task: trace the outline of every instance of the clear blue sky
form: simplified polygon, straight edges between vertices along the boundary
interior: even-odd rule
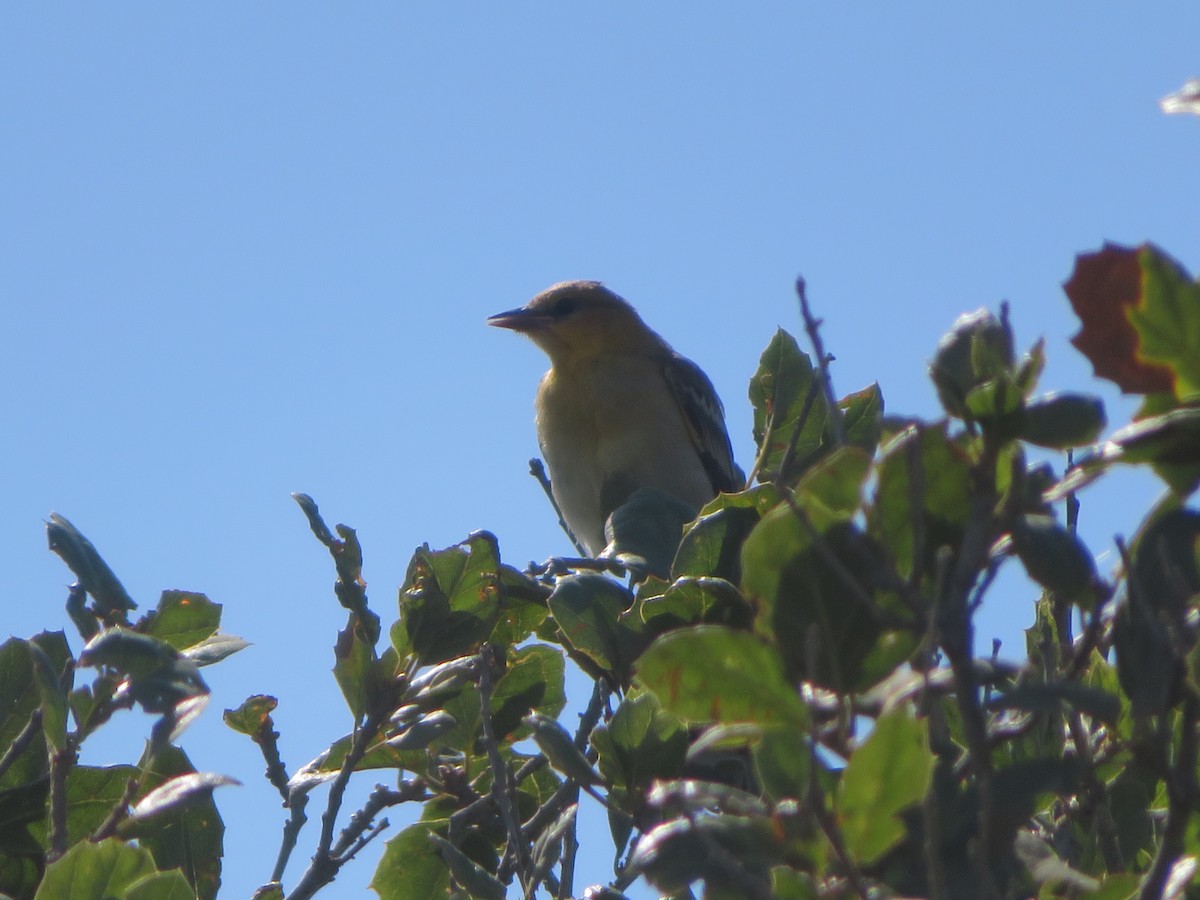
[[[284,760],[293,771],[350,726],[329,667],[343,612],[331,595],[332,567],[288,493],[311,492],[328,518],[359,529],[372,605],[388,618],[414,546],[448,546],[484,526],[498,533],[505,559],[518,565],[569,549],[525,464],[536,451],[530,404],[544,361],[533,346],[483,322],[561,278],[599,278],[634,302],[653,326],[709,372],[725,401],[736,453],[745,466],[753,458],[746,384],[777,325],[800,334],[791,281],[803,272],[824,325],[840,394],[879,380],[890,412],[935,412],[924,368],[938,337],[960,312],[1010,299],[1021,344],[1046,336],[1050,363],[1043,385],[1099,390],[1118,425],[1130,411],[1066,343],[1076,326],[1060,289],[1077,251],[1152,238],[1194,270],[1200,266],[1196,221],[1200,121],[1161,115],[1156,101],[1200,71],[1200,5],[1179,2],[1139,6],[1062,3],[973,4],[457,4],[421,11],[398,4],[10,4],[0,18],[0,323],[0,567],[4,573],[4,635],[64,627],[66,568],[46,550],[41,521],[56,510],[88,534],[144,608],[166,587],[199,590],[225,605],[225,627],[255,645],[207,673],[214,702],[184,739],[195,764],[245,781],[217,794],[227,825],[226,895],[243,896],[269,876],[283,816],[253,745],[223,727],[219,712],[254,692],[277,694]],[[1084,533],[1101,549],[1151,502],[1157,485],[1128,479],[1083,495]],[[1034,594],[1015,582],[984,609],[980,638],[1001,637],[1006,655],[1020,656]],[[150,719],[133,713],[86,756],[98,764],[137,757]],[[383,842],[340,877],[330,896],[361,896]],[[593,809],[587,879],[603,878],[609,856],[606,830]],[[317,835],[306,832],[288,875],[293,884]]]

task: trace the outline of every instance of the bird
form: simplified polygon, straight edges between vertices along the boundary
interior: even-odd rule
[[[552,496],[569,530],[587,552],[600,557],[607,545],[605,525],[611,513],[644,487],[670,496],[697,511],[721,492],[740,491],[744,477],[734,461],[721,401],[703,369],[678,353],[643,321],[632,305],[598,281],[564,281],[547,288],[522,307],[491,315],[487,323],[526,335],[549,357],[550,367],[539,383],[535,404],[537,439],[548,470]]]

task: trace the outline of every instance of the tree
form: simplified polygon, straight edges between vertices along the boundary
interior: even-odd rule
[[[758,453],[746,491],[716,498],[678,534],[652,526],[678,513],[669,498],[638,494],[612,516],[610,549],[604,560],[556,560],[521,571],[502,562],[496,537],[480,531],[450,549],[417,551],[386,634],[362,587],[362,553],[352,528],[328,528],[310,497],[296,495],[315,535],[331,551],[348,626],[337,636],[335,673],[354,726],[291,775],[277,750],[272,697],[252,696],[224,720],[261,746],[269,777],[289,809],[282,849],[261,897],[311,897],[386,827],[385,808],[421,803],[421,820],[390,838],[372,885],[384,897],[573,895],[576,804],[584,791],[606,806],[618,861],[611,884],[588,895],[610,898],[641,877],[669,895],[719,898],[1096,896],[1106,898],[1184,896],[1193,880],[1200,846],[1198,601],[1200,513],[1186,505],[1200,480],[1200,287],[1170,258],[1150,245],[1081,255],[1066,291],[1083,324],[1074,342],[1101,375],[1145,399],[1133,422],[1096,445],[1106,423],[1102,403],[1083,394],[1036,395],[1043,344],[1017,355],[1006,310],[965,314],[942,339],[929,370],[947,415],[936,422],[885,415],[877,384],[836,400],[817,324],[797,286],[816,363],[782,330],[770,341],[751,386]],[[219,631],[220,608],[201,594],[167,590],[155,610],[133,621],[134,603],[90,542],[62,517],[47,524],[50,545],[76,575],[66,608],[85,645],[76,657],[60,631],[0,646],[0,796],[3,800],[0,889],[19,897],[213,897],[219,885],[222,825],[211,795],[230,778],[194,771],[176,741],[208,698],[200,670],[245,646]],[[1168,489],[1127,541],[1116,537],[1121,569],[1106,578],[1077,534],[1076,493],[1117,465],[1150,466]],[[1023,666],[976,655],[973,618],[1002,566],[1019,566],[1038,587]],[[137,705],[158,717],[137,765],[102,769],[77,764],[79,746],[117,710]],[[303,834],[310,790],[331,784],[310,864],[285,892],[285,866]],[[564,652],[595,684],[573,734],[562,727]],[[348,779],[371,769],[395,775],[350,816],[341,809]],[[1063,472],[1045,458],[1044,450],[1067,452]],[[668,579],[649,573],[670,559]]]

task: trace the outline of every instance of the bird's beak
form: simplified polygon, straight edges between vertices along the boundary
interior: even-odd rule
[[[522,307],[500,313],[490,316],[487,320],[488,324],[521,332],[531,332],[537,330],[551,318],[540,311]]]

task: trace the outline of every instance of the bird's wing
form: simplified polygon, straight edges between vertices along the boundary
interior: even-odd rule
[[[663,375],[673,394],[688,427],[692,440],[715,491],[735,492],[743,488],[744,476],[733,460],[731,444],[725,427],[723,407],[711,382],[699,366],[678,354],[673,354],[663,365]]]

